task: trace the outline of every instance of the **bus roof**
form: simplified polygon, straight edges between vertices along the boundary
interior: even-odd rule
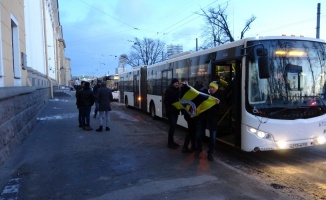
[[[202,55],[210,53],[221,50],[235,47],[243,45],[247,42],[249,41],[253,41],[274,40],[296,40],[309,41],[320,42],[325,43],[325,40],[314,38],[305,37],[299,36],[259,36],[255,37],[250,37],[220,45],[221,46],[213,47],[208,49],[197,51],[191,51],[183,52],[179,54],[172,56],[170,59],[147,66],[149,68],[150,68],[164,64],[168,64],[176,61],[185,59]],[[122,74],[139,70],[140,68],[147,67],[145,66],[137,66],[130,70],[123,72],[119,73]]]
[[[248,41],[252,41],[271,40],[297,40],[312,41],[325,43],[325,40],[313,38],[304,37],[300,36],[301,37],[295,36],[260,36],[256,37],[250,37],[220,45],[221,46],[213,47],[208,49],[197,51],[182,52],[180,56],[177,55],[171,59],[166,60],[149,66],[147,67],[149,68],[164,64],[168,64],[179,60],[186,59],[192,57],[199,56],[205,54],[211,53],[220,50],[230,48],[243,45]]]

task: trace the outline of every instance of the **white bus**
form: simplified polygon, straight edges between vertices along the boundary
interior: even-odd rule
[[[158,117],[165,118],[165,111],[163,103],[163,95],[172,78],[178,78],[180,82],[187,80],[190,86],[194,86],[196,81],[202,81],[207,87],[210,82],[219,78],[228,83],[225,92],[226,103],[217,115],[220,116],[217,138],[221,141],[239,148],[244,151],[261,151],[298,148],[316,145],[324,144],[326,136],[326,42],[319,39],[289,36],[280,36],[278,37],[266,37],[248,38],[201,51],[193,52],[149,66],[140,68],[131,72],[128,81],[120,79],[121,101],[127,105],[136,107],[151,114],[153,118]],[[179,115],[178,125],[187,126],[182,115]]]
[[[120,73],[119,76],[119,84],[120,98],[120,102],[125,104],[126,107],[134,107],[139,109],[146,110],[146,67],[138,67],[129,71]]]

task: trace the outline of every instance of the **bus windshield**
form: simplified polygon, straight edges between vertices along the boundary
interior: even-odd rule
[[[259,72],[258,59],[260,56],[257,50],[252,52],[252,54],[248,56],[246,85],[248,89],[246,93],[246,107],[247,111],[255,115],[278,119],[304,119],[319,116],[326,113],[325,102],[326,104],[326,47],[325,43],[296,40],[267,40],[269,41],[248,42],[248,46],[255,45],[259,43],[263,44],[267,54],[268,64],[269,78],[259,78]]]

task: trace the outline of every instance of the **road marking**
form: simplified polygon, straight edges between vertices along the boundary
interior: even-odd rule
[[[0,198],[0,200],[18,200],[18,194],[20,186],[20,178],[12,178],[14,179],[10,179],[5,187],[2,192]]]

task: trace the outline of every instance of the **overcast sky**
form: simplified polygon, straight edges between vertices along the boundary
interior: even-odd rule
[[[203,29],[205,22],[203,17],[196,14],[202,9],[206,10],[211,7],[215,8],[228,2],[227,14],[230,27],[236,40],[240,38],[240,33],[246,21],[253,15],[258,18],[252,23],[250,30],[246,33],[245,37],[250,37],[258,35],[267,36],[279,36],[283,34],[291,35],[292,34],[316,38],[317,3],[321,3],[320,38],[326,40],[326,3],[322,4],[321,0],[228,0],[148,0],[59,0],[60,21],[63,28],[63,35],[66,45],[65,56],[71,59],[72,76],[78,76],[82,75],[103,76],[107,74],[114,74],[118,64],[118,57],[122,54],[129,54],[135,37],[140,39],[147,38],[158,39],[168,44],[182,44],[184,51],[195,50],[197,37],[199,46],[203,45]]]

